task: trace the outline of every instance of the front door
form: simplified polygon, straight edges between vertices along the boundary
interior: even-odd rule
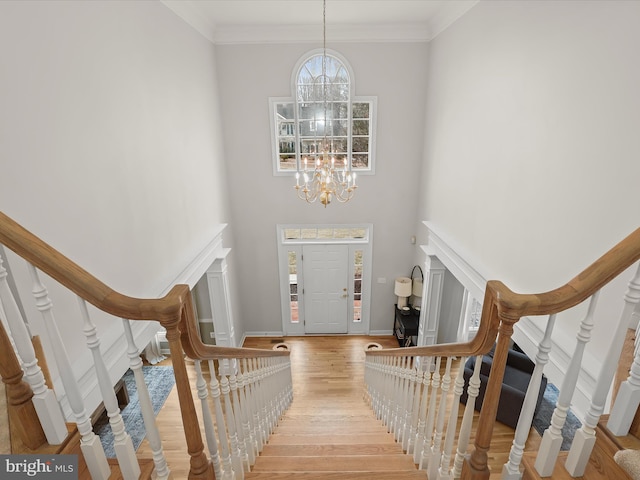
[[[323,245],[303,245],[304,296],[305,332],[319,334],[335,334],[348,332],[348,245],[325,244]]]

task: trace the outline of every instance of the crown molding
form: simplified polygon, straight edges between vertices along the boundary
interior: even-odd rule
[[[221,45],[238,44],[277,44],[300,43],[317,43],[322,41],[322,30],[320,24],[276,25],[253,25],[249,24],[231,25],[216,25],[214,20],[205,15],[197,2],[188,0],[159,0],[169,9],[212,43]],[[435,17],[423,22],[378,24],[341,24],[327,25],[327,38],[332,42],[370,43],[395,42],[428,42],[442,32],[477,4],[481,0],[459,0],[447,2]]]

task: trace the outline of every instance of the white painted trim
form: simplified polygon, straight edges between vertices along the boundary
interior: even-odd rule
[[[304,24],[296,25],[216,25],[215,21],[204,15],[199,1],[189,0],[161,0],[162,3],[209,41],[216,44],[269,44],[310,43],[319,44],[322,40],[321,26]],[[445,3],[437,15],[425,22],[362,24],[327,24],[327,36],[334,42],[376,43],[381,42],[428,42],[445,30],[479,2],[479,0],[459,0]]]
[[[394,334],[393,330],[371,330],[368,335],[371,336],[387,336],[394,335]]]
[[[420,246],[426,255],[435,255],[445,266],[476,299],[483,302],[487,279],[496,277],[487,277],[486,270],[475,267],[482,263],[472,258],[464,249],[458,246],[436,225],[432,222],[423,222],[428,231],[427,244]],[[595,390],[596,380],[594,373],[600,372],[602,363],[586,350],[583,359],[576,389],[572,403],[573,410],[579,417],[583,417],[590,405],[591,392]],[[566,346],[574,347],[576,340],[566,336],[560,329],[555,329],[549,360],[544,372],[551,382],[559,388],[567,371],[573,351],[569,351]],[[544,331],[544,326],[527,317],[522,317],[514,326],[513,339],[530,358],[534,359],[537,354],[538,346],[543,337]],[[562,343],[557,341],[561,335]]]
[[[348,293],[351,300],[348,310],[348,325],[347,334],[358,335],[369,335],[370,321],[371,290],[373,239],[373,224],[361,224],[280,224],[276,225],[278,256],[278,264],[281,306],[281,318],[284,335],[305,335],[304,318],[304,298],[300,293],[304,288],[304,280],[301,268],[300,255],[304,245],[333,243],[347,245],[349,249],[349,289]],[[300,239],[284,240],[284,230],[289,229],[297,229],[301,228],[334,228],[362,228],[367,230],[367,236],[363,239]],[[295,324],[290,321],[289,273],[286,261],[290,250],[295,250],[298,257],[298,308],[300,322]],[[361,304],[361,322],[353,323],[353,268],[352,264],[354,247],[363,251],[363,270],[361,282],[362,287]]]
[[[222,246],[222,233],[228,224],[218,224],[216,230],[212,239],[186,266],[169,284],[163,291],[160,296],[166,295],[175,285],[182,284],[187,284],[191,290],[195,285],[206,272],[213,262],[218,258],[224,258],[228,252]]]

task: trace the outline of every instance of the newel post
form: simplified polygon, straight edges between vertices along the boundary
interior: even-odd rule
[[[462,473],[462,479],[473,480],[490,480],[490,471],[488,465],[488,454],[492,437],[502,385],[510,343],[513,332],[513,325],[519,320],[519,316],[514,316],[504,312],[497,312],[497,305],[490,305],[491,311],[491,316],[497,316],[500,321],[497,340],[485,395],[479,417],[473,450],[470,457],[464,463]],[[484,318],[487,309],[482,312]]]
[[[188,480],[211,480],[215,479],[214,471],[204,452],[204,447],[188,376],[181,341],[180,325],[184,322],[190,321],[193,315],[189,315],[188,309],[192,308],[187,295],[182,307],[179,317],[171,321],[160,321],[161,325],[166,329],[166,338],[169,344],[170,351],[179,401],[188,454],[190,455],[190,468]]]

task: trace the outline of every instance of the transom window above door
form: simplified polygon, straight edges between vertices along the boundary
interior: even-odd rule
[[[321,152],[323,139],[329,139],[336,164],[361,174],[374,174],[375,146],[375,132],[377,97],[360,97],[353,95],[354,89],[353,73],[347,61],[337,52],[328,50],[325,57],[322,50],[314,50],[301,58],[293,69],[291,87],[292,97],[273,97],[269,99],[272,136],[273,175],[292,175],[305,168],[305,161],[311,167]]]

